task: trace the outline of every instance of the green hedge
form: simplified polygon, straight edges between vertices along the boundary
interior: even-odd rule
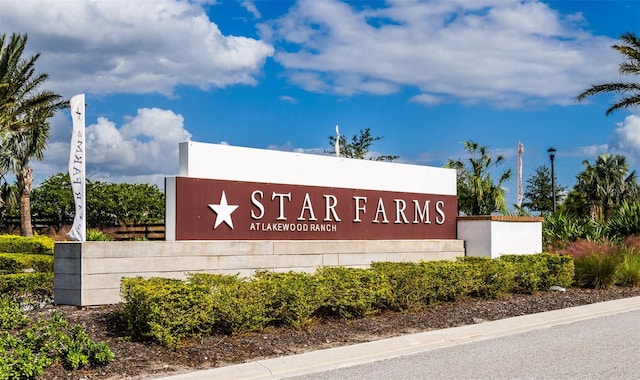
[[[389,301],[389,307],[394,310],[404,311],[420,309],[432,304],[461,299],[468,295],[478,287],[478,277],[474,273],[473,265],[461,262],[441,261],[429,261],[416,263],[404,262],[384,262],[372,263],[372,267],[379,275],[387,277],[391,290],[391,295]]]
[[[334,316],[347,319],[363,316],[383,308],[389,301],[392,295],[392,290],[385,275],[369,269],[337,267],[325,267],[317,270],[315,275],[318,279],[322,301],[317,313],[323,316]]]
[[[268,296],[266,300],[266,305],[272,316],[271,324],[280,325],[287,325],[299,329],[304,327],[312,322],[315,312],[327,301],[322,295],[321,283],[318,277],[308,273],[294,272],[281,273],[277,272],[261,271],[256,273],[256,277],[263,285],[265,292]]]
[[[0,254],[0,275],[13,274],[22,272],[22,264],[17,260],[13,258],[8,257],[4,257]]]
[[[498,259],[513,264],[515,272],[515,287],[514,291],[528,293],[540,290],[548,290],[551,286],[570,287],[574,281],[574,262],[572,256],[542,253],[533,255],[503,255]]]
[[[184,338],[205,335],[215,331],[231,334],[262,330],[272,325],[286,325],[301,329],[315,318],[337,318],[350,319],[387,309],[406,311],[420,309],[436,303],[454,301],[467,297],[494,298],[508,292],[529,292],[548,289],[551,285],[570,286],[573,279],[574,266],[572,257],[546,254],[523,256],[507,255],[495,260],[473,257],[461,258],[456,261],[435,261],[411,263],[384,262],[374,263],[367,269],[338,267],[320,268],[313,274],[293,272],[282,273],[261,271],[249,278],[228,275],[192,274],[187,280],[128,278],[122,280],[121,293],[124,302],[122,317],[127,323],[131,336],[138,339],[152,339],[170,347],[177,347]]]
[[[53,254],[55,242],[54,240],[48,237],[40,235],[36,235],[32,237],[24,237],[16,235],[0,235],[0,253],[17,253],[40,254]]]
[[[21,273],[4,275],[0,275],[0,295],[4,298],[10,299],[23,305],[32,304],[39,304],[53,299],[53,273],[42,273],[34,272],[32,273]]]
[[[0,274],[2,274],[3,266],[3,262],[6,258],[11,261],[17,262],[19,266],[19,270],[12,273],[16,273],[27,270],[32,270],[36,272],[53,272],[53,265],[54,259],[52,255],[46,254],[33,254],[11,253],[0,253]]]

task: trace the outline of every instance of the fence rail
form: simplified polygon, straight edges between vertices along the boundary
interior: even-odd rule
[[[115,228],[115,240],[133,240],[137,239],[156,240],[165,240],[165,224],[146,224],[142,225],[121,225]]]

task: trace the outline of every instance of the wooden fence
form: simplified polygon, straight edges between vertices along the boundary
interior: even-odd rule
[[[145,224],[143,225],[121,225],[116,227],[114,234],[114,238],[117,240],[134,240],[138,239],[155,240],[165,240],[165,224]]]

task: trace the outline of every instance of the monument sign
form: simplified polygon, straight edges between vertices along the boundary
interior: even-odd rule
[[[166,223],[166,240],[379,240],[402,239],[456,239],[457,200],[456,195],[456,171],[450,169],[267,150],[236,147],[225,145],[186,142],[179,145],[180,168],[178,177],[167,177],[165,186],[167,206]]]

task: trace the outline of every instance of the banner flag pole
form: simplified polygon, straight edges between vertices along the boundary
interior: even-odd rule
[[[85,94],[79,94],[74,96],[70,100],[70,104],[73,126],[71,141],[69,165],[68,167],[75,204],[75,214],[72,228],[67,235],[72,239],[81,242],[86,241],[86,191],[85,126]]]
[[[336,125],[336,132],[335,149],[336,157],[340,157],[340,138],[339,127],[340,126]]]
[[[517,173],[517,207],[521,207],[523,199],[522,175],[522,157],[524,150],[524,145],[518,140],[518,150]]]

